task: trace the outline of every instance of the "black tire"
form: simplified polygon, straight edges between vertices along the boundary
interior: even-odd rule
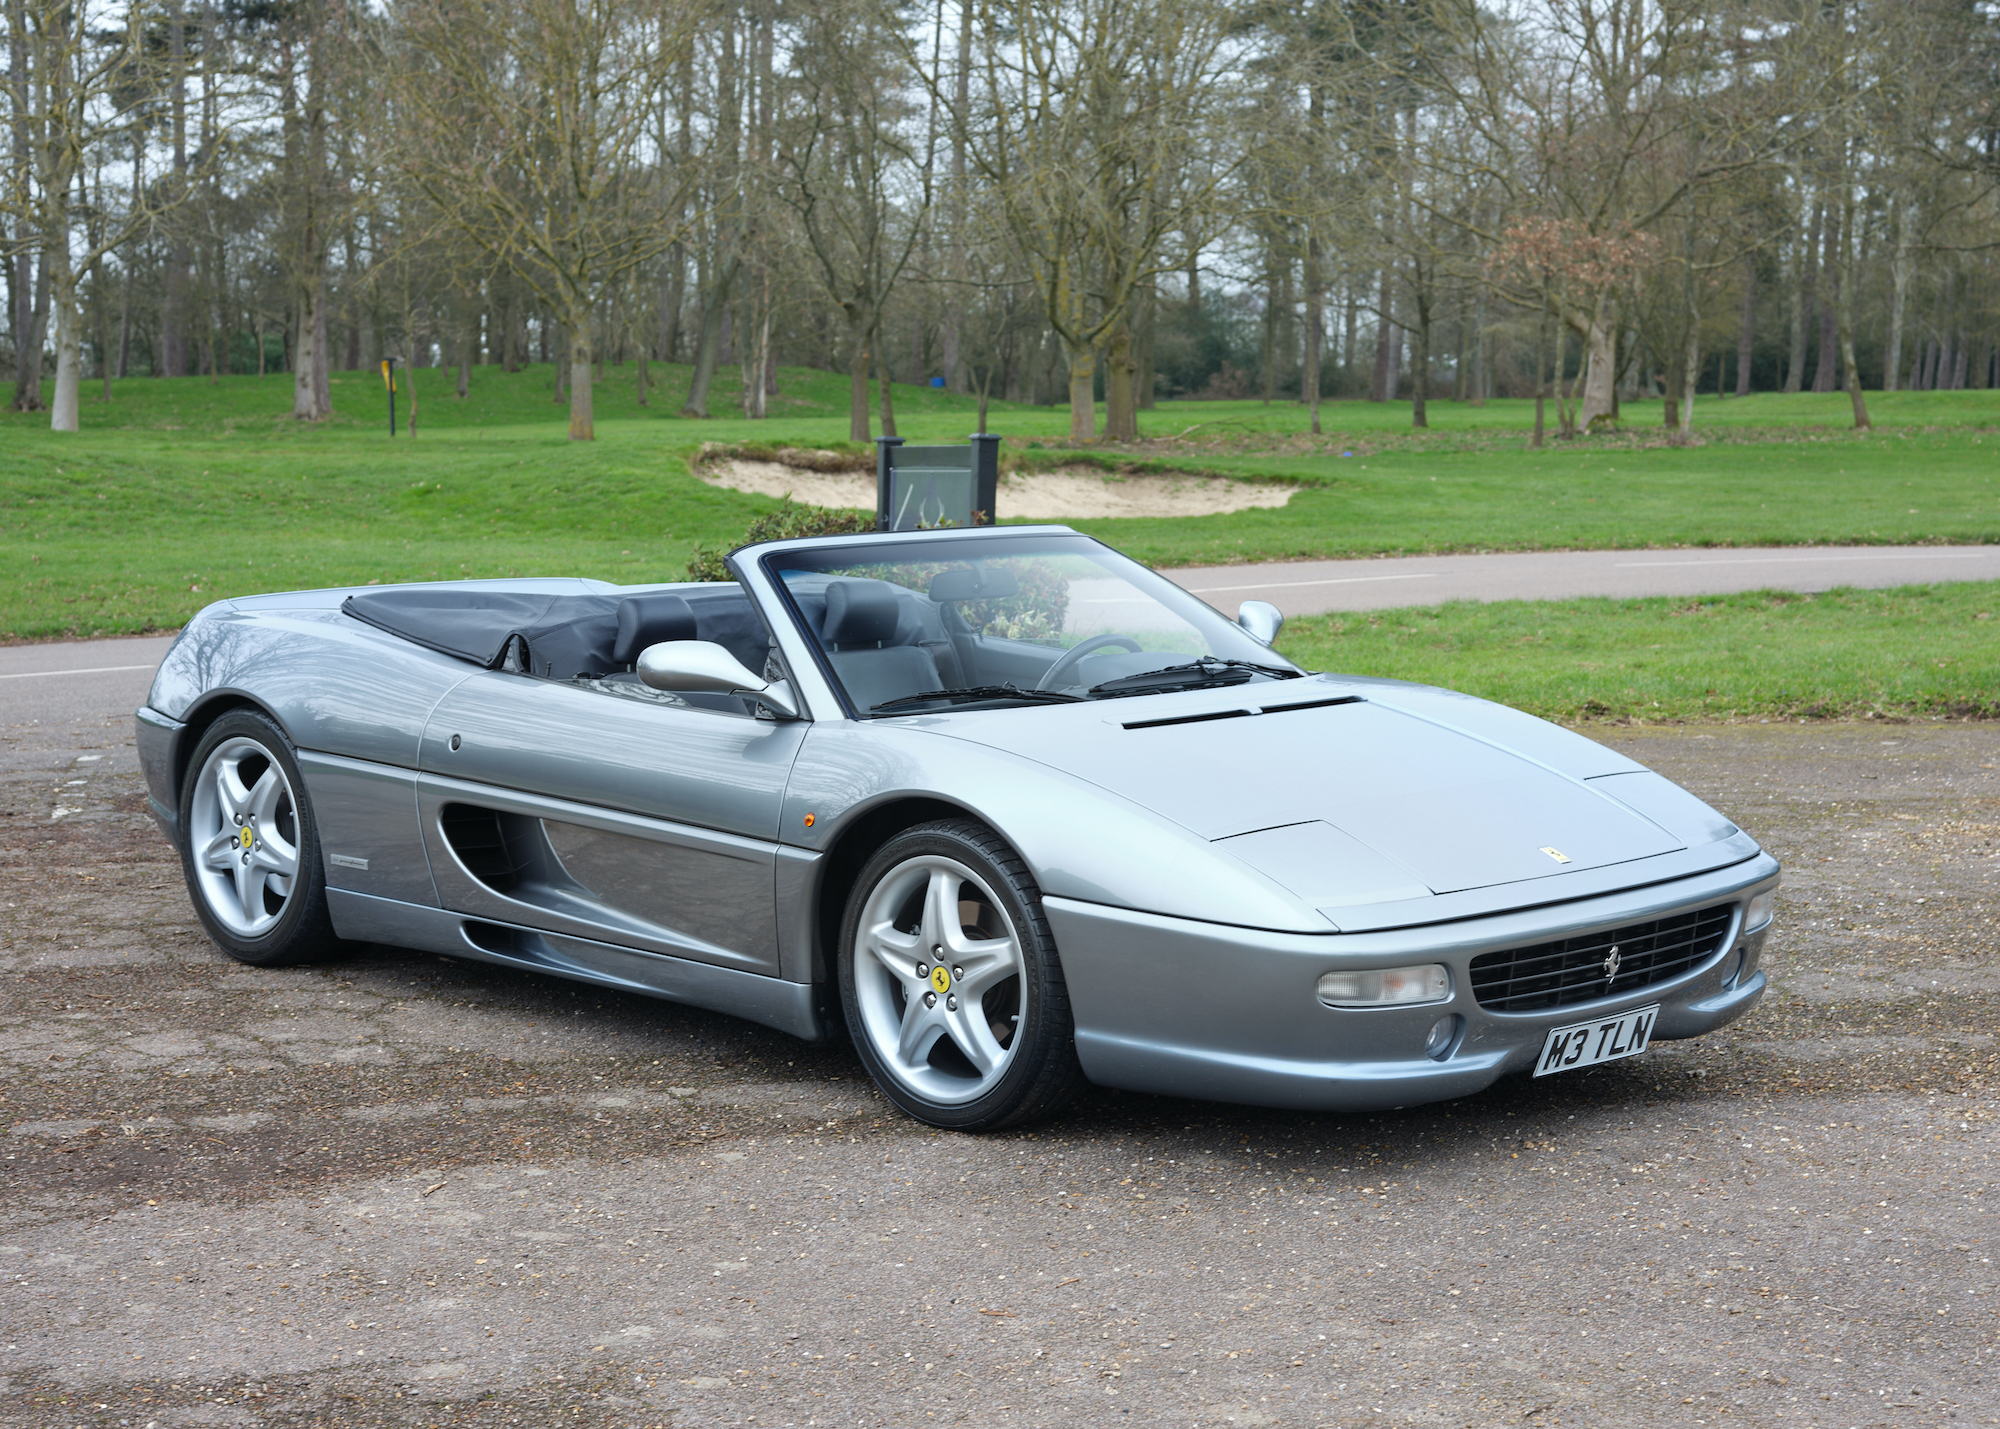
[[[185,879],[197,917],[212,940],[233,958],[256,967],[276,967],[318,962],[343,953],[351,946],[336,936],[329,913],[321,852],[310,803],[291,743],[281,728],[261,712],[240,708],[224,714],[207,729],[188,762],[179,798],[179,846]],[[254,795],[269,788],[248,819],[225,805],[244,803],[221,794],[223,768]],[[266,866],[268,859],[283,859],[288,846],[294,871],[287,877]],[[226,857],[214,847],[228,829],[246,840],[228,845]],[[275,771],[275,782],[266,781],[266,771]]]
[[[1063,1109],[1085,1085],[1074,1044],[1074,1024],[1058,953],[1041,905],[1039,890],[1022,860],[993,830],[968,818],[917,825],[887,841],[864,865],[851,892],[841,926],[837,968],[845,1023],[864,1066],[887,1097],[912,1118],[946,1130],[989,1131],[1044,1119]],[[885,954],[861,948],[863,914],[873,904],[896,939],[921,944],[932,879],[958,880],[949,907],[974,972],[963,984],[981,998],[960,1011],[949,957],[926,963],[936,981],[892,968],[902,944]],[[914,1020],[942,1028],[922,1056],[898,1062],[889,1023],[908,1028]],[[981,1056],[1000,1053],[984,1070],[964,1051],[965,1043],[983,1037]],[[932,988],[949,1003],[950,1013],[938,1012]],[[919,925],[902,927],[914,908]],[[929,1010],[920,1012],[911,998],[922,998]],[[968,905],[975,922],[963,922]]]

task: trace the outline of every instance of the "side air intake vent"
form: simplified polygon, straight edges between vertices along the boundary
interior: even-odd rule
[[[498,813],[489,808],[454,803],[444,805],[439,814],[441,829],[452,850],[473,877],[497,892],[510,892],[515,885],[518,872],[510,855]]]

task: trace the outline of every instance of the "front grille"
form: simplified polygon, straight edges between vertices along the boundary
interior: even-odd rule
[[[1734,917],[1735,905],[1724,905],[1546,943],[1482,954],[1471,961],[1470,970],[1474,995],[1482,1007],[1501,1012],[1527,1012],[1611,997],[1672,979],[1701,964],[1718,951]],[[1618,952],[1615,975],[1607,976],[1606,965],[1614,949]]]

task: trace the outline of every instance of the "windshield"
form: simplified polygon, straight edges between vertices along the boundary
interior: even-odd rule
[[[1221,684],[1293,678],[1301,672],[1226,618],[1158,575],[1085,536],[1028,536],[837,545],[772,553],[762,563],[784,590],[858,716],[910,715],[949,708],[999,707],[1129,697]]]

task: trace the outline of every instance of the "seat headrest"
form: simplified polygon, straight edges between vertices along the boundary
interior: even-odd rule
[[[842,579],[831,582],[826,589],[826,615],[822,636],[829,646],[877,644],[893,639],[898,621],[897,588],[887,582],[863,579]]]
[[[650,593],[625,597],[617,605],[617,631],[612,653],[614,664],[631,665],[645,648],[657,643],[698,639],[694,610],[684,598],[670,593]]]

